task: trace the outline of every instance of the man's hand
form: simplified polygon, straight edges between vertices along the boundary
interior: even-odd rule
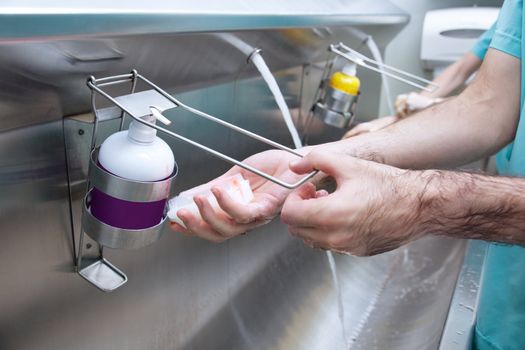
[[[209,183],[212,192],[216,198],[222,210],[217,212],[204,196],[195,196],[194,200],[199,209],[202,219],[194,215],[188,210],[182,209],[177,212],[177,216],[185,223],[186,229],[175,223],[171,223],[171,229],[189,235],[194,235],[215,242],[220,242],[244,233],[268,222],[278,214],[286,197],[291,191],[239,167],[235,166],[219,178]],[[298,159],[295,155],[282,151],[273,150],[256,154],[243,161],[262,171],[288,182],[295,182],[301,177],[290,170],[288,166],[289,162]],[[213,187],[213,183],[220,179],[240,172],[245,179],[249,180],[255,198],[250,203],[245,204],[234,201],[226,192],[219,187]]]
[[[304,185],[289,195],[284,204],[281,215],[282,221],[290,226],[288,231],[304,240],[307,245],[361,256],[378,254],[398,247],[420,237],[424,233],[421,226],[424,222],[422,210],[425,206],[425,180],[420,176],[421,172],[408,171],[335,153],[314,151],[301,160],[291,163],[290,168],[299,175],[317,169],[334,178],[338,188],[331,194],[316,190],[314,185],[310,183]]]
[[[404,94],[397,96],[395,103],[396,111],[396,116],[398,119],[402,119],[414,113],[427,108],[437,103],[443,102],[445,100],[442,98],[436,98],[425,96],[414,92],[408,94]]]

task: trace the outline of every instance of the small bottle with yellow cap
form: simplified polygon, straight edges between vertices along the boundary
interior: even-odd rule
[[[356,65],[353,63],[349,63],[340,71],[333,73],[328,81],[325,92],[314,106],[314,114],[323,120],[327,124],[341,128],[345,128],[350,124],[355,113],[355,108],[360,89],[360,81],[356,74]]]
[[[356,65],[352,63],[344,66],[341,72],[337,72],[333,73],[330,79],[329,86],[335,89],[353,96],[357,96],[359,94],[360,84],[360,79],[356,75]]]

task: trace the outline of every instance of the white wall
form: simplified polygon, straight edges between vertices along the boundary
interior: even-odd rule
[[[473,6],[501,6],[503,0],[480,0],[476,1],[470,0],[391,0],[389,1],[410,14],[411,18],[409,23],[386,48],[385,57],[385,63],[402,69],[418,75],[425,74],[419,59],[420,49],[421,34],[424,16],[427,11],[437,9],[454,7]],[[390,84],[392,97],[393,101],[398,94],[414,90],[410,86],[390,79]],[[381,115],[389,113],[383,96],[381,104]]]

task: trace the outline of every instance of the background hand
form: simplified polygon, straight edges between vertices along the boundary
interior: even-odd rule
[[[414,113],[429,107],[444,100],[441,98],[434,98],[422,95],[418,93],[412,92],[411,93],[399,95],[396,99],[395,103],[396,111],[396,116],[398,119],[402,119]]]

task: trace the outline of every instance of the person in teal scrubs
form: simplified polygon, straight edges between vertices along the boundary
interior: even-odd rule
[[[473,349],[485,350],[518,349],[525,349],[525,249],[523,245],[513,245],[497,243],[492,243],[489,248],[486,261],[477,320],[473,342]],[[490,47],[504,52],[521,60],[522,54],[523,6],[522,1],[506,1],[505,5],[500,14],[493,37],[490,43]],[[512,176],[525,176],[525,121],[520,119],[514,141],[496,155],[498,174]],[[523,116],[523,103],[525,94],[523,81],[525,77],[521,71],[521,81],[520,111]]]
[[[470,51],[473,54],[480,60],[483,61],[487,52],[496,28],[496,24],[495,22],[492,26],[481,35],[476,43],[472,48]]]
[[[250,203],[238,203],[213,180],[209,184],[221,209],[215,209],[203,195],[194,197],[200,214],[182,208],[176,213],[186,227],[171,223],[175,231],[219,242],[247,232],[279,215],[291,234],[303,240],[308,246],[361,256],[385,252],[427,235],[434,235],[492,241],[487,259],[473,344],[474,349],[509,350],[525,349],[525,202],[525,132],[525,120],[522,116],[525,87],[522,71],[522,16],[523,4],[521,0],[506,0],[501,10],[490,45],[476,79],[459,95],[381,130],[336,142],[301,148],[302,159],[284,151],[266,151],[247,158],[246,163],[288,182],[297,181],[314,169],[321,171],[307,183],[291,191],[237,167],[230,169],[223,177],[238,173],[249,180],[255,197]],[[504,147],[498,155],[499,176],[458,171],[442,170],[492,155]],[[335,181],[337,187],[330,193],[324,189],[324,184]]]
[[[380,130],[388,126],[435,104],[443,102],[444,98],[449,97],[464,85],[480,67],[490,44],[495,28],[495,23],[480,36],[473,47],[459,59],[453,63],[448,65],[432,82],[439,87],[430,91],[423,90],[397,96],[396,101],[396,114],[385,116],[364,122],[358,124],[345,133],[343,139],[360,135],[366,133]]]

